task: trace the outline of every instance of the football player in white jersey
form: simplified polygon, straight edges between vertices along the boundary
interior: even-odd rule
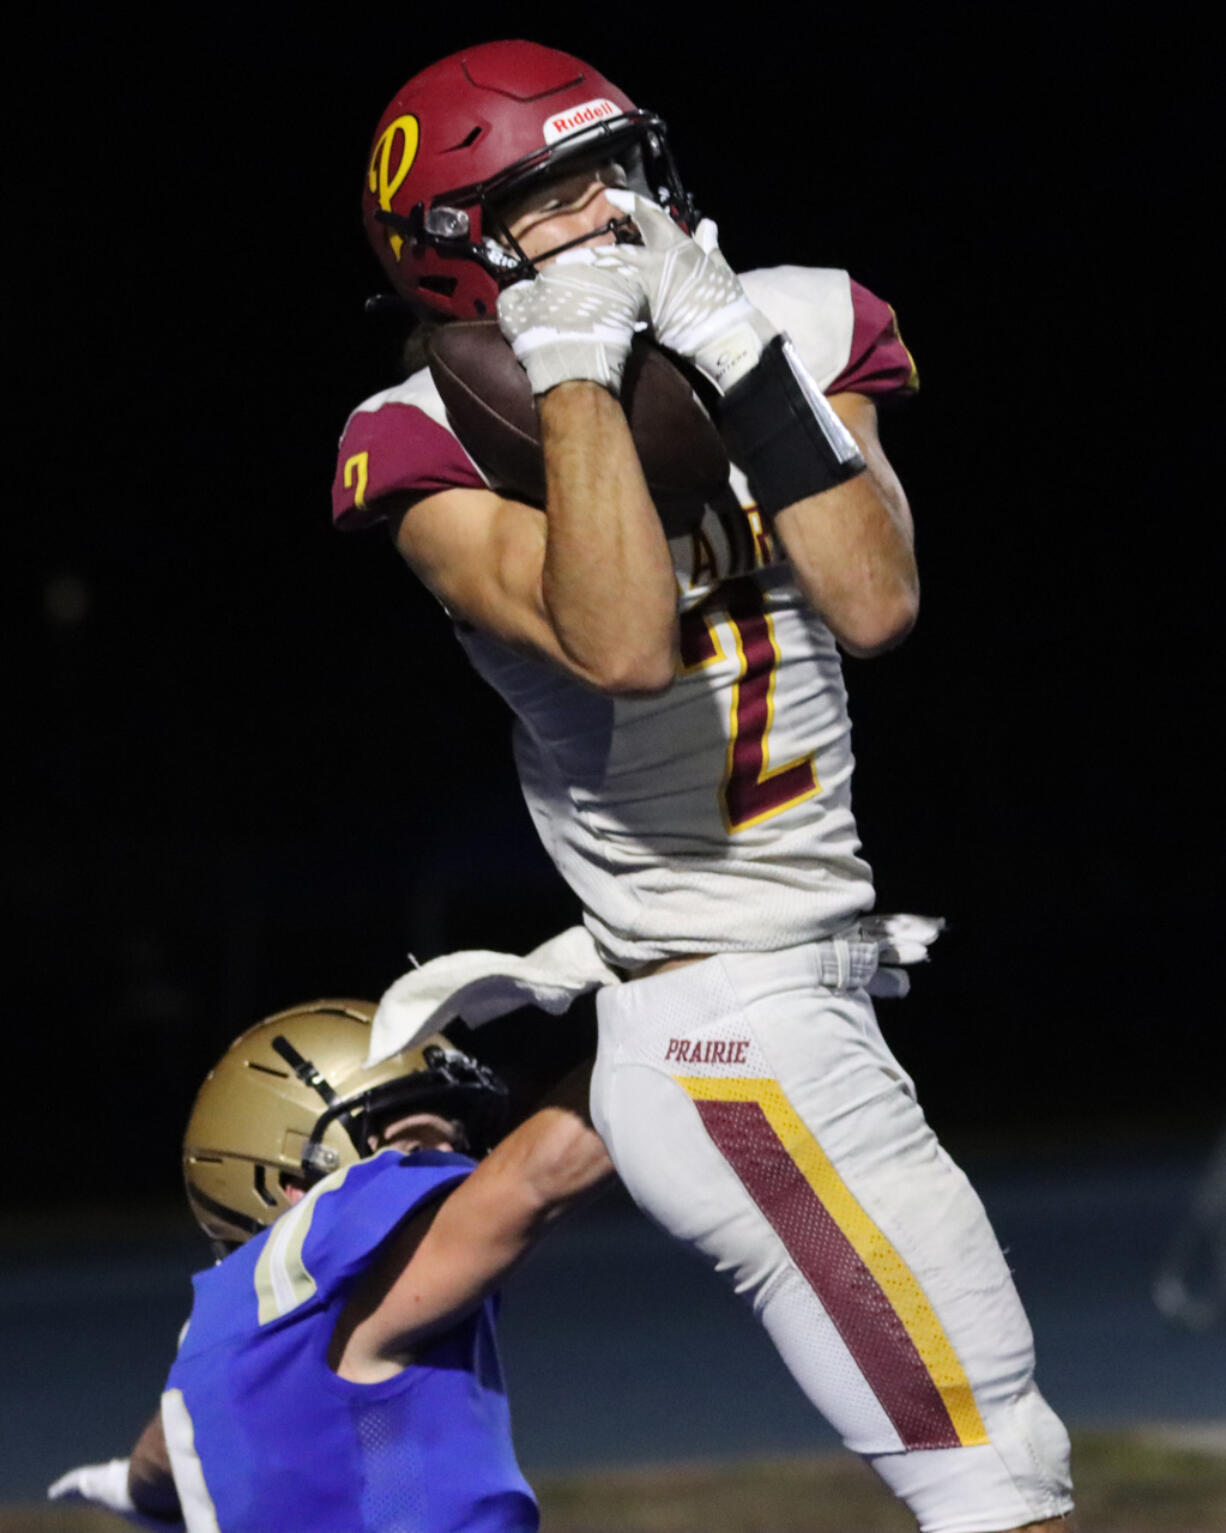
[[[513,708],[520,782],[545,846],[582,901],[601,1024],[592,1116],[629,1191],[647,1212],[735,1281],[811,1400],[913,1511],[925,1533],[985,1533],[1066,1526],[1071,1509],[1067,1434],[1034,1385],[1032,1336],[981,1203],[936,1141],[876,1024],[870,993],[899,993],[900,926],[870,915],[874,895],[852,817],[850,733],[839,651],[869,657],[903,640],[917,616],[918,585],[908,502],[878,440],[875,399],[914,388],[914,372],[888,307],[841,272],[787,267],[735,276],[678,178],[663,125],[579,59],[528,43],[493,43],[455,55],[416,75],[393,100],[377,128],[364,197],[369,233],[397,291],[432,320],[496,316],[536,396],[546,472],[543,502],[526,498],[457,433],[427,370],[359,406],[343,435],[333,502],[341,525],[390,524],[402,556],[447,609],[474,664]],[[730,479],[693,526],[665,535],[617,395],[632,340],[642,331],[693,371],[730,453]]]

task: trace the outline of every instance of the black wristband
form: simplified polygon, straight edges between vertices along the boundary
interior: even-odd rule
[[[760,510],[770,517],[798,501],[831,488],[863,472],[866,466],[853,438],[803,368],[787,336],[780,334],[771,339],[754,369],[730,388],[720,406],[719,427],[732,459],[744,470]]]

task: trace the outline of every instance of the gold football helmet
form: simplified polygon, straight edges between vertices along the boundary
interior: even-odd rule
[[[368,1070],[365,1065],[375,1004],[356,1000],[317,1000],[271,1016],[238,1037],[207,1076],[197,1096],[185,1133],[182,1161],[188,1199],[198,1223],[212,1241],[230,1248],[258,1233],[289,1206],[284,1184],[287,1177],[308,1183],[371,1154],[368,1137],[392,1118],[425,1111],[459,1121],[472,1154],[487,1151],[505,1118],[506,1086],[490,1071],[458,1051],[440,1033]]]

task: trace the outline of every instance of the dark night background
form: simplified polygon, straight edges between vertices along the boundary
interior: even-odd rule
[[[4,577],[20,629],[9,660],[5,883],[7,1090],[39,1174],[5,1190],[19,1204],[176,1197],[178,1139],[195,1085],[231,1036],[267,1012],[317,994],[377,995],[408,963],[464,944],[525,950],[576,917],[535,842],[510,769],[507,716],[467,667],[442,618],[378,533],[341,537],[328,523],[334,448],[349,409],[395,377],[395,337],[363,317],[362,299],[381,285],[356,212],[369,135],[386,99],[418,67],[473,40],[525,33],[582,55],[668,120],[683,174],[735,265],[841,265],[894,304],[924,382],[919,402],[883,425],[917,521],[926,610],[904,650],[848,669],[859,760],[857,806],[882,908],[944,913],[951,926],[907,1003],[886,1009],[885,1025],[939,1128],[955,1143],[1111,1146],[1125,1136],[1208,1137],[1222,1109],[1220,1078],[1204,1061],[1213,1026],[1218,774],[1208,752],[1220,516],[1198,410],[1220,368],[1206,242],[1212,107],[1208,45],[1170,8],[1129,32],[1110,9],[831,8],[755,7],[752,31],[644,6],[510,11],[338,6],[314,22],[296,6],[43,14],[39,39],[10,53],[7,224],[20,259],[4,290],[10,392]],[[477,1036],[522,1083],[579,1048],[587,1028],[565,1020]]]

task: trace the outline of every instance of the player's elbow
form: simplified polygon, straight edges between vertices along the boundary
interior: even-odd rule
[[[521,1192],[531,1206],[531,1222],[536,1225],[544,1224],[563,1213],[606,1181],[613,1173],[612,1163],[599,1136],[578,1114],[562,1108],[543,1108],[525,1127],[528,1131],[519,1170]]]
[[[604,675],[594,682],[599,690],[607,695],[632,698],[658,695],[668,690],[675,678],[675,668],[671,666],[665,668],[653,665],[631,667]]]
[[[842,648],[855,658],[871,658],[895,648],[903,642],[912,630],[918,617],[919,597],[918,588],[906,587],[868,602],[854,604],[831,625]]]
[[[677,675],[678,651],[676,633],[656,642],[627,645],[610,651],[585,667],[588,682],[605,695],[630,697],[658,695],[668,690]]]

